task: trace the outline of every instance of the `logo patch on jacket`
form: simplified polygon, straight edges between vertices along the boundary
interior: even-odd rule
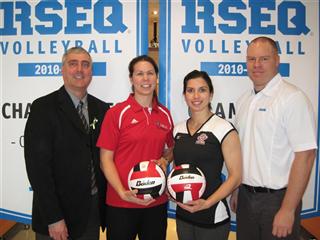
[[[209,138],[208,137],[207,134],[203,133],[201,133],[197,138],[196,143],[195,141],[196,144],[205,145],[205,140]]]
[[[157,127],[161,129],[168,130],[169,130],[169,126],[167,126],[167,125],[162,123],[158,121],[157,120],[156,125]]]
[[[131,124],[135,124],[139,122],[134,118],[133,118],[131,122]]]

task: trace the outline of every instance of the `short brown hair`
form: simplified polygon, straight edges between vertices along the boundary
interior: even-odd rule
[[[271,46],[277,55],[278,53],[278,47],[276,43],[273,39],[269,38],[270,37],[260,36],[262,37],[258,37],[252,40],[249,45],[248,47],[252,44],[259,42],[268,42]]]

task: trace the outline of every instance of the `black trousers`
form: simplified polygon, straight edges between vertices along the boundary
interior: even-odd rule
[[[272,235],[272,225],[275,215],[280,208],[283,199],[285,194],[285,190],[282,190],[270,193],[253,193],[248,191],[245,187],[241,186],[239,190],[238,201],[237,216],[237,240],[273,240],[277,239],[294,240],[299,240],[300,230],[300,216],[301,208],[302,204],[300,203],[296,210],[295,215],[295,219],[293,227],[293,231],[290,235],[285,238],[278,238]]]
[[[136,239],[137,234],[140,240],[166,240],[167,218],[167,204],[162,204],[162,205],[149,208],[122,208],[107,206],[107,240],[132,240]]]

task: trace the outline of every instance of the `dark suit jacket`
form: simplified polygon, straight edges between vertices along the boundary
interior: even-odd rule
[[[68,228],[69,236],[74,237],[80,237],[86,226],[89,216],[91,193],[91,159],[93,159],[97,181],[100,204],[101,227],[105,228],[105,179],[99,167],[99,150],[95,145],[105,113],[109,107],[106,103],[88,94],[88,102],[89,122],[92,123],[96,118],[95,130],[91,125],[90,130],[90,135],[86,133],[79,116],[70,97],[63,86],[60,89],[46,96],[37,99],[33,102],[28,120],[26,126],[24,135],[25,145],[25,158],[28,177],[32,187],[33,191],[32,226],[35,231],[44,234],[48,234],[48,225],[56,222],[64,218]]]

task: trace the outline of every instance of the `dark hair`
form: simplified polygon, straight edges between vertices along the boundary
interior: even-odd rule
[[[278,53],[278,47],[276,43],[273,39],[269,38],[270,37],[260,36],[262,37],[258,37],[254,39],[250,42],[249,47],[252,44],[259,42],[268,42],[271,46],[273,50],[274,50],[277,55]]]
[[[213,83],[212,85],[211,79],[207,73],[208,72],[202,71],[194,70],[190,72],[184,77],[183,86],[183,94],[185,94],[186,93],[187,83],[190,79],[198,78],[202,78],[207,84],[209,88],[209,91],[212,95],[214,92]],[[212,109],[211,104],[210,102],[208,106],[210,110]]]
[[[153,58],[152,58],[149,56],[145,55],[141,55],[141,56],[136,57],[131,60],[128,67],[129,73],[129,77],[132,77],[134,69],[135,64],[139,63],[137,62],[145,61],[151,63],[153,67],[157,75],[158,75],[159,69],[158,71],[158,67],[156,63]]]

